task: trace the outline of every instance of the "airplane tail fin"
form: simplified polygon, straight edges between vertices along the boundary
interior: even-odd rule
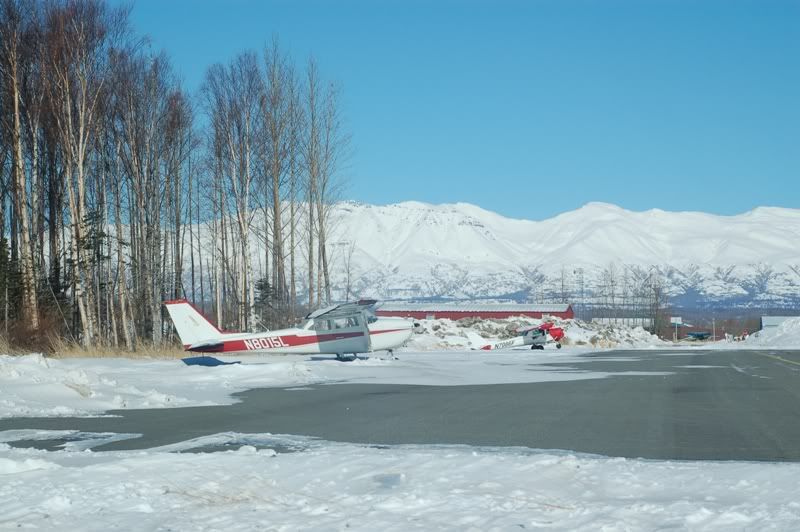
[[[214,340],[222,337],[223,333],[212,323],[207,319],[190,303],[184,299],[179,300],[165,301],[164,303],[175,327],[182,344],[186,347],[199,342]]]
[[[469,345],[471,349],[480,350],[486,350],[491,349],[490,343],[476,333],[472,331],[467,331],[465,333],[469,341]]]

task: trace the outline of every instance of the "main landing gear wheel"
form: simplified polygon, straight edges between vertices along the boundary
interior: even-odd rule
[[[556,347],[557,349],[561,349],[562,345],[560,343],[556,343]]]
[[[532,350],[543,350],[545,346],[537,344],[532,344],[531,347]]]

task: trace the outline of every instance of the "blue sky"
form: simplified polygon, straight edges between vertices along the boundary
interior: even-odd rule
[[[599,1],[283,1],[136,0],[130,13],[135,30],[150,36],[154,48],[166,50],[189,91],[197,90],[208,65],[229,60],[244,49],[261,49],[275,34],[301,65],[313,53],[326,76],[342,85],[344,112],[354,147],[347,171],[346,199],[382,204],[414,199],[434,203],[465,201],[514,217],[542,219],[595,200],[615,203],[630,209],[700,210],[722,214],[740,213],[760,205],[800,207],[800,1],[675,0]]]

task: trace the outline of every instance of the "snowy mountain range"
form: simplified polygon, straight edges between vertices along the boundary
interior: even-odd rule
[[[436,205],[410,202],[381,206],[344,202],[336,208],[331,239],[333,278],[343,298],[349,270],[351,295],[369,295],[387,299],[434,297],[451,298],[510,298],[522,301],[550,301],[560,299],[599,303],[629,296],[654,276],[661,280],[674,306],[749,306],[790,308],[800,306],[800,209],[761,207],[737,216],[720,216],[697,212],[668,212],[656,209],[637,213],[606,203],[589,203],[580,208],[542,221],[513,219],[464,203]]]

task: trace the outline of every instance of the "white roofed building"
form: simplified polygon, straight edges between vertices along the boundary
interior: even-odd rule
[[[443,303],[406,303],[390,302],[382,305],[376,309],[376,315],[381,316],[387,316],[404,317],[418,319],[430,319],[443,318],[455,320],[471,317],[486,319],[501,319],[522,316],[540,319],[548,317],[557,317],[563,319],[574,319],[574,312],[570,304],[503,304]]]

